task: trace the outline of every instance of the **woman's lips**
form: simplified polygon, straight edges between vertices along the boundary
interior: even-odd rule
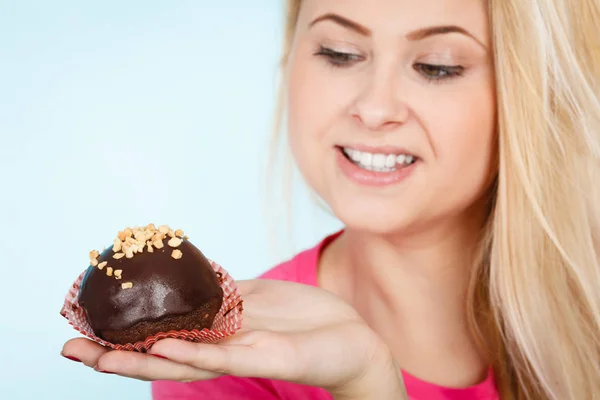
[[[377,167],[373,166],[374,160],[369,161],[367,156],[367,165],[364,165],[359,162],[351,160],[349,155],[345,154],[343,148],[338,147],[336,150],[336,158],[337,164],[345,176],[354,183],[365,186],[378,187],[391,185],[399,183],[403,181],[409,177],[420,162],[420,158],[414,158],[411,164],[400,163],[396,162],[393,167],[388,167],[391,163],[391,159],[386,161],[385,167],[381,167],[381,160],[379,160]],[[386,155],[396,157],[395,153],[390,153]],[[378,168],[378,170],[369,170],[369,168]],[[383,155],[387,153],[375,153]],[[401,152],[400,155],[405,155]],[[412,155],[407,156],[414,157]]]

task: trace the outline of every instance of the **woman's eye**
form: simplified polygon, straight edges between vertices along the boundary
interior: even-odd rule
[[[362,61],[364,57],[360,55],[356,54],[336,51],[332,49],[321,46],[318,52],[315,53],[316,56],[320,56],[326,58],[329,63],[334,66],[338,67],[342,67],[349,66],[359,61]]]
[[[454,66],[438,65],[421,63],[417,63],[414,67],[417,71],[427,79],[431,81],[438,81],[442,80],[449,79],[460,76],[464,72],[464,67],[460,66]]]

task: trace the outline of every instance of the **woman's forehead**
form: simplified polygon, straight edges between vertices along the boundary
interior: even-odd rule
[[[413,32],[427,27],[438,26],[457,26],[469,32],[482,43],[489,44],[489,24],[487,2],[483,0],[303,0],[299,20],[299,29],[308,29],[311,23],[323,15],[332,14],[341,16],[346,19],[357,23],[372,32],[374,37],[403,37]]]

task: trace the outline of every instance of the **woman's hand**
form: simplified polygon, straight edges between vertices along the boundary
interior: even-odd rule
[[[184,382],[210,379],[223,375],[277,379],[325,388],[337,398],[352,399],[401,399],[405,396],[400,374],[387,347],[350,306],[332,294],[320,288],[290,282],[263,280],[237,281],[244,301],[243,330],[215,344],[202,344],[173,339],[165,339],[156,343],[147,354],[122,351],[113,351],[87,339],[79,338],[68,341],[63,348],[62,355],[80,359],[84,364],[97,370],[143,380],[171,380]]]

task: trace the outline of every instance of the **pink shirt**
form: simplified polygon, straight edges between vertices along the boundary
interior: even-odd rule
[[[225,376],[213,380],[188,383],[182,383],[166,381],[158,381],[152,383],[153,400],[198,400],[202,399],[249,400],[299,400],[303,399],[320,400],[332,400],[332,396],[323,389],[281,381],[255,378],[241,378],[229,376]],[[408,394],[411,400],[498,400],[499,396],[495,386],[493,375],[490,369],[490,373],[486,380],[474,386],[460,389],[447,388],[423,381],[403,371],[403,375]],[[336,238],[342,232],[338,232],[327,237],[316,246],[299,254],[292,259],[279,265],[263,274],[260,278],[298,282],[309,285],[317,286],[317,267],[320,254],[324,247]]]

